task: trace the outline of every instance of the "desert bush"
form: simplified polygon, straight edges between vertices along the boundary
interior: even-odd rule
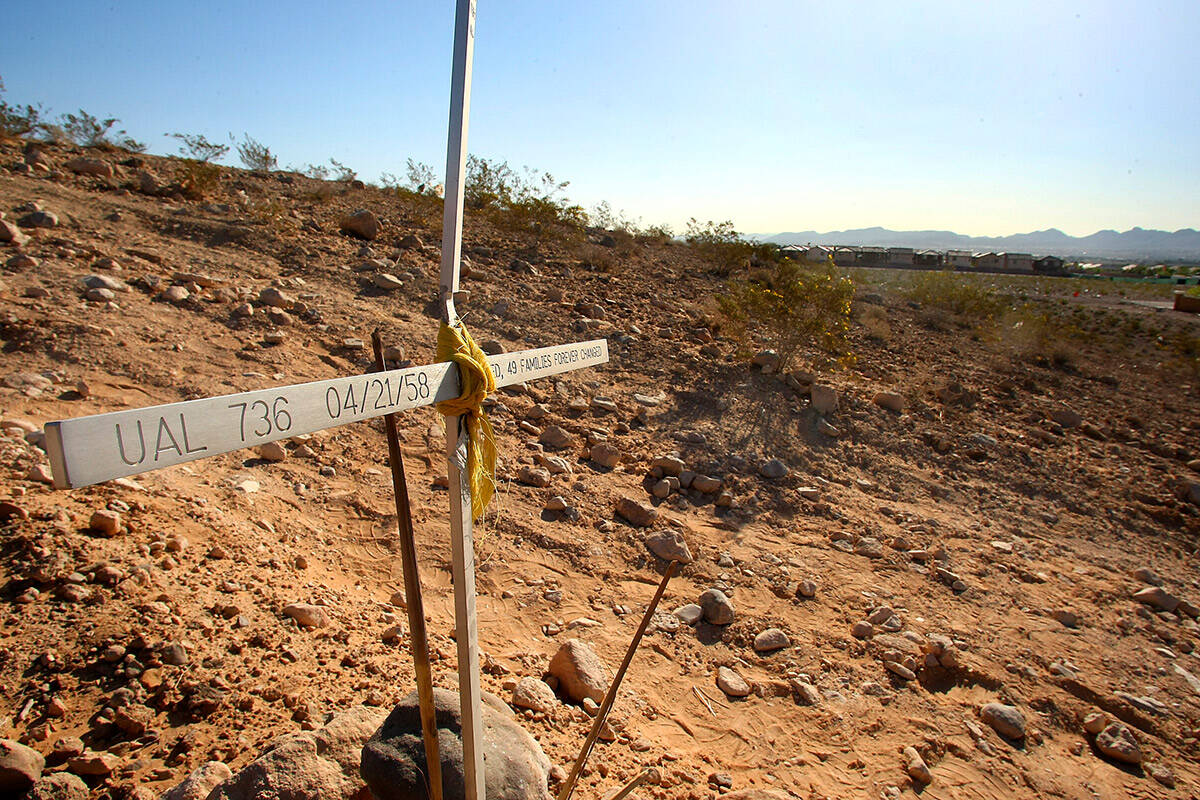
[[[244,133],[243,140],[238,144],[230,133],[230,141],[235,143],[239,157],[244,166],[251,170],[269,172],[277,168],[278,162],[276,157],[267,146]]]
[[[702,223],[691,217],[688,223],[684,240],[704,258],[714,263],[718,274],[727,275],[736,269],[748,267],[754,246],[743,238],[734,228],[732,221],[716,222],[710,221]]]
[[[982,321],[993,318],[1004,306],[1003,299],[992,289],[981,284],[972,277],[949,271],[923,271],[914,273],[902,291],[905,296],[922,304],[958,315],[976,318]]]
[[[78,114],[68,113],[61,115],[56,123],[43,123],[38,126],[45,137],[52,141],[65,141],[84,147],[109,148],[119,148],[135,152],[144,152],[146,145],[131,138],[124,129],[112,130],[120,119],[114,118],[100,119],[80,108]]]
[[[35,133],[41,129],[41,117],[43,110],[40,105],[11,105],[2,99],[5,89],[2,78],[0,78],[0,135],[8,137],[24,137]]]
[[[227,145],[211,142],[204,136],[179,133],[164,134],[181,142],[179,150],[182,155],[195,161],[207,163],[223,158],[231,148]]]
[[[860,305],[858,317],[868,338],[878,343],[886,343],[891,337],[891,329],[887,313],[882,307],[875,305]]]
[[[186,197],[195,200],[202,200],[211,196],[218,190],[220,178],[220,166],[197,159],[186,159],[182,164],[179,181],[180,189]]]
[[[1026,305],[1006,315],[1001,327],[1003,341],[1018,358],[1031,361],[1039,366],[1050,367],[1069,372],[1074,366],[1076,346],[1072,342],[1081,338],[1081,331],[1072,323],[1058,316],[1053,312]]]
[[[854,361],[846,340],[850,325],[853,282],[830,262],[823,265],[807,265],[784,259],[743,279],[730,280],[725,294],[717,296],[719,308],[727,323],[726,329],[736,338],[746,344],[752,339],[763,341],[776,350],[780,359],[780,371],[786,370],[802,348],[811,348],[824,355],[818,366],[824,366],[830,361],[847,365]]]
[[[467,172],[464,185],[464,201],[466,208],[487,212],[497,227],[516,233],[526,238],[529,247],[535,254],[547,238],[566,239],[578,237],[587,223],[587,216],[581,206],[570,204],[565,198],[565,190],[570,182],[560,181],[548,172],[540,172],[529,167],[517,172],[503,162],[470,155],[467,161]]]

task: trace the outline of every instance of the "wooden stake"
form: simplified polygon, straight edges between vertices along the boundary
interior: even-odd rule
[[[410,507],[395,414],[388,414],[384,417],[397,514],[402,566],[411,645],[419,700],[422,734],[426,759],[429,796],[433,800],[442,800],[443,792],[438,738],[431,672],[421,586],[419,577]],[[377,328],[371,335],[377,369],[383,372],[386,368],[380,332]]]
[[[657,770],[653,768],[648,768],[628,782],[617,792],[607,800],[622,800],[629,795],[632,791],[657,774]]]
[[[447,440],[446,449],[451,512],[452,561],[463,751],[464,793],[465,800],[482,800],[485,795],[484,784],[483,739],[477,634],[471,490],[461,474],[466,465],[467,439],[461,417],[448,415],[445,419]],[[440,296],[443,322],[453,326],[458,320],[453,297],[459,286],[467,144],[476,0],[458,0],[456,11],[448,137],[440,279]]]
[[[666,588],[679,562],[673,560],[667,567],[654,596],[628,648],[623,661],[605,696],[588,735],[567,779],[559,793],[557,800],[568,800],[581,770],[589,755],[615,701],[618,689]]]

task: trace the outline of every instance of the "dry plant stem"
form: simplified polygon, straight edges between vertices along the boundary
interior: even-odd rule
[[[431,671],[420,581],[418,570],[410,506],[404,469],[397,431],[395,414],[387,414],[384,418],[397,512],[400,545],[407,611],[410,630],[410,643],[418,692],[423,741],[426,759],[429,796],[432,800],[443,800],[442,781]],[[377,369],[381,371],[386,369],[380,332],[377,328],[371,335]]]
[[[678,561],[672,561],[667,567],[654,596],[628,648],[623,661],[606,694],[595,718],[591,729],[572,768],[556,800],[568,800],[579,775],[597,739],[615,700],[619,687],[646,630],[655,612],[668,583],[678,565]]]
[[[645,770],[622,787],[618,792],[611,796],[608,800],[622,800],[630,794],[634,790],[656,773],[656,769],[650,768]]]

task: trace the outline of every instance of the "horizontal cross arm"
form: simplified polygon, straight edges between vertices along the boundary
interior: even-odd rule
[[[74,488],[200,459],[447,400],[460,395],[458,371],[446,362],[436,364],[265,389],[137,409],[114,412],[48,423],[45,430],[46,445],[56,488]],[[604,363],[608,360],[607,341],[602,339],[489,356],[488,361],[499,387]]]

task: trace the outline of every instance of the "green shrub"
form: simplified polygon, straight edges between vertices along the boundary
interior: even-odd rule
[[[914,273],[907,286],[901,290],[905,296],[924,305],[950,312],[957,315],[968,316],[984,320],[994,317],[1004,306],[1003,299],[992,289],[980,283],[975,277],[949,271],[923,271]]]
[[[780,359],[779,371],[785,371],[802,348],[811,348],[836,362],[847,364],[854,362],[846,340],[850,325],[853,282],[830,262],[823,265],[807,265],[784,259],[744,279],[730,280],[726,293],[717,297],[718,305],[732,335],[747,345],[753,339],[762,341],[776,350]]]

